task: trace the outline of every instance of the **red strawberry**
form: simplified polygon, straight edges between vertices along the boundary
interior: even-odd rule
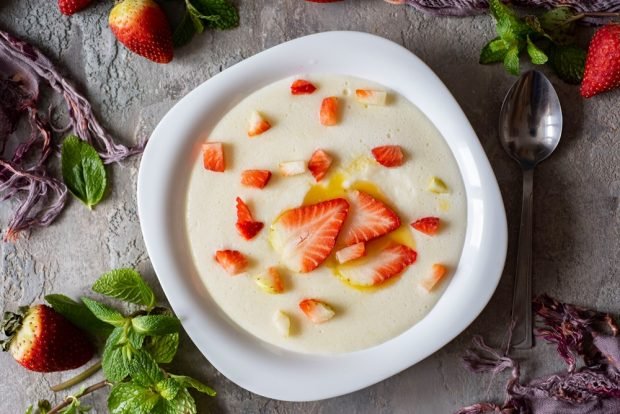
[[[386,146],[382,146],[372,149],[372,153],[376,161],[380,164],[386,167],[396,167],[403,164],[404,155],[399,145],[386,145]]]
[[[317,88],[310,82],[302,79],[298,79],[293,82],[291,86],[291,94],[293,95],[312,94]]]
[[[435,235],[438,231],[440,223],[440,219],[436,217],[425,217],[415,221],[410,225],[415,229],[430,236]]]
[[[202,145],[203,153],[203,164],[205,169],[216,172],[223,172],[225,169],[225,161],[224,156],[223,147],[222,143],[216,142],[209,143],[205,143]]]
[[[348,213],[349,203],[344,199],[338,198],[288,210],[281,214],[271,226],[270,241],[273,247],[281,256],[281,260],[284,265],[295,272],[305,273],[314,270],[328,257],[334,247],[336,238]]]
[[[588,98],[600,93],[608,91],[620,87],[620,24],[615,23],[611,23],[598,30],[593,37],[590,44],[586,61],[585,70],[580,92],[584,98]]]
[[[252,187],[260,189],[264,188],[268,183],[271,177],[272,173],[268,170],[244,170],[241,175],[241,184],[248,187]]]
[[[437,283],[443,279],[447,272],[447,268],[441,264],[433,264],[432,269],[431,275],[425,279],[421,283],[423,288],[430,292],[437,284]]]
[[[19,364],[32,371],[41,372],[51,372],[68,370],[77,368],[83,365],[91,359],[94,353],[94,348],[86,334],[50,307],[45,305],[35,305],[29,308],[23,306],[18,313],[5,312],[2,329],[7,337],[2,343],[2,350],[10,352]]]
[[[304,313],[313,323],[318,324],[323,323],[329,320],[335,316],[335,313],[331,306],[321,301],[314,299],[303,299],[299,304],[300,308]]]
[[[259,135],[263,133],[271,128],[271,125],[258,111],[253,111],[250,117],[250,126],[248,132],[248,137],[254,137]]]
[[[375,239],[396,229],[400,226],[400,220],[396,213],[380,201],[366,193],[356,190],[349,193],[350,211],[349,218],[342,232],[343,239],[346,246]]]
[[[241,198],[237,197],[236,200],[237,216],[237,220],[236,227],[238,232],[244,239],[249,240],[256,236],[263,227],[263,223],[255,221],[248,207]]]
[[[365,255],[365,243],[360,242],[344,248],[336,252],[336,257],[337,261],[341,264],[354,260],[361,257]]]
[[[216,252],[215,257],[216,262],[227,272],[231,275],[236,275],[242,272],[247,268],[248,262],[246,258],[243,254],[238,251],[234,250],[221,250]]]
[[[109,24],[110,28],[118,40],[133,52],[157,63],[169,63],[173,58],[173,44],[171,28],[165,14],[156,2],[152,0],[123,0],[112,8],[109,17]]]
[[[363,287],[378,285],[399,274],[407,267],[416,261],[417,257],[417,253],[409,247],[399,244],[392,244],[362,263],[339,266],[338,269],[339,274],[351,285]]]
[[[333,159],[328,153],[321,149],[317,149],[312,155],[308,163],[308,168],[314,177],[316,182],[320,182],[325,176],[332,163]]]
[[[332,126],[338,124],[339,114],[339,99],[336,97],[329,97],[323,99],[320,110],[320,121],[322,125],[327,126]]]
[[[58,6],[61,13],[68,16],[72,15],[77,12],[85,8],[91,4],[92,0],[58,0]]]

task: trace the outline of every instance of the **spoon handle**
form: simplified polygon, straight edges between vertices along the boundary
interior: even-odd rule
[[[533,189],[533,168],[523,169],[523,195],[517,261],[512,308],[512,321],[515,323],[512,338],[512,347],[516,349],[530,349],[532,345],[532,237]]]

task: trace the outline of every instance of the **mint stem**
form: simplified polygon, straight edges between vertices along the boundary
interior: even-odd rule
[[[63,402],[58,405],[48,412],[48,414],[58,414],[62,409],[66,407],[70,404],[77,398],[81,398],[81,397],[91,393],[107,386],[111,384],[106,380],[97,383],[92,385],[86,388],[76,396],[69,396],[64,399]]]
[[[583,13],[577,14],[571,18],[566,21],[570,22],[575,21],[581,19],[585,17],[620,17],[620,12],[592,12],[590,13]]]
[[[101,360],[86,370],[74,377],[66,381],[51,387],[50,387],[52,391],[56,392],[64,390],[73,386],[83,381],[91,376],[100,370],[102,365]]]

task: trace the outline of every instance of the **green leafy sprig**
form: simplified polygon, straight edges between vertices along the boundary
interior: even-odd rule
[[[192,39],[195,34],[200,34],[206,29],[212,29],[225,30],[237,27],[239,23],[239,17],[237,9],[227,0],[185,0],[186,11],[181,21],[174,31],[173,36],[174,47],[179,47],[185,45]]]
[[[113,414],[151,413],[156,414],[191,414],[197,412],[195,401],[189,392],[190,388],[211,396],[217,395],[213,389],[191,377],[173,374],[163,369],[159,364],[170,363],[176,355],[179,343],[180,322],[169,309],[156,306],[155,295],[138,272],[132,269],[117,269],[102,275],[92,287],[94,292],[138,306],[137,310],[129,315],[114,307],[89,297],[82,297],[79,302],[60,294],[48,295],[46,299],[54,309],[76,325],[105,340],[101,364],[105,380],[82,389],[76,394],[65,398],[60,405],[52,409],[46,400],[28,408],[27,414],[76,414],[89,411],[89,407],[80,404],[80,397],[102,388],[111,387],[108,399],[108,410]],[[77,381],[69,380],[67,386],[74,385]]]
[[[502,62],[506,70],[513,75],[520,75],[520,56],[526,52],[533,64],[538,65],[549,64],[560,78],[569,83],[576,84],[581,82],[585,65],[586,51],[574,44],[576,21],[585,16],[575,13],[566,7],[560,7],[546,11],[538,15],[528,15],[521,17],[510,7],[498,0],[489,0],[489,9],[496,22],[497,37],[488,42],[482,49],[479,62],[483,64],[489,64]]]
[[[74,135],[70,135],[64,139],[61,152],[61,165],[63,180],[72,194],[90,208],[91,208],[100,202],[104,194],[107,187],[107,180],[105,167],[98,153],[91,145]]]

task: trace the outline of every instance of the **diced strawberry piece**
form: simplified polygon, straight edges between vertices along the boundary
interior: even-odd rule
[[[387,93],[384,91],[378,90],[360,89],[356,89],[356,97],[357,101],[363,104],[372,105],[376,105],[385,106],[387,98]]]
[[[349,205],[345,199],[337,198],[310,205],[303,206],[286,211],[279,216],[271,226],[270,241],[273,247],[281,256],[281,263],[292,271],[304,273],[314,270],[329,256],[335,244],[336,239],[347,216]]]
[[[302,174],[306,171],[306,165],[304,161],[289,161],[287,162],[283,162],[279,163],[279,169],[280,173],[284,176],[292,176]]]
[[[266,273],[259,275],[255,277],[255,282],[265,291],[272,294],[276,294],[284,292],[284,285],[281,277],[278,271],[275,267],[268,268]]]
[[[205,169],[216,172],[223,172],[225,169],[225,163],[223,147],[222,143],[216,142],[210,142],[202,144],[203,154],[203,164]]]
[[[444,265],[440,264],[433,264],[432,268],[431,275],[423,280],[421,283],[422,287],[429,292],[433,290],[436,285],[444,278],[447,273],[447,269]]]
[[[401,147],[397,145],[387,145],[378,147],[372,149],[372,153],[376,161],[380,164],[386,167],[397,167],[403,164],[404,156]]]
[[[314,177],[316,182],[320,182],[325,176],[332,163],[333,159],[328,153],[321,149],[317,149],[312,155],[308,163],[308,168]]]
[[[221,250],[216,252],[215,257],[216,262],[227,272],[231,275],[236,275],[242,272],[247,268],[248,262],[246,258],[243,254],[238,251],[234,250]]]
[[[377,254],[370,257],[361,264],[350,264],[337,267],[339,274],[350,284],[356,286],[365,287],[378,285],[401,273],[410,265],[416,261],[417,257],[417,253],[409,247],[395,243],[382,250]]]
[[[287,337],[289,336],[291,323],[290,318],[284,311],[278,310],[273,317],[273,322],[276,328],[281,335]]]
[[[336,97],[328,97],[323,99],[321,106],[320,113],[320,121],[322,125],[327,126],[332,126],[337,124],[339,119],[339,99]]]
[[[262,189],[267,185],[271,177],[272,173],[268,170],[246,170],[241,173],[241,184],[247,187],[252,187]]]
[[[263,133],[271,128],[271,125],[258,111],[253,111],[250,117],[250,126],[248,132],[248,137],[254,137]]]
[[[264,224],[261,222],[255,221],[248,207],[241,198],[237,197],[236,200],[237,216],[237,220],[236,227],[238,232],[245,240],[249,240],[255,237],[258,233],[263,228]]]
[[[336,257],[337,261],[341,264],[354,260],[361,257],[365,255],[365,243],[360,242],[344,248],[336,252]]]
[[[314,299],[303,299],[299,304],[300,308],[311,322],[318,324],[323,323],[331,319],[335,316],[335,313],[331,306],[321,301]]]
[[[291,91],[292,95],[312,94],[316,89],[315,85],[308,81],[302,79],[298,79],[293,82],[291,86]]]
[[[436,234],[438,231],[440,223],[440,219],[437,217],[425,217],[415,221],[410,225],[415,229],[423,233],[431,236]]]
[[[374,239],[390,232],[396,229],[400,226],[400,220],[396,213],[383,203],[365,192],[355,190],[349,193],[350,211],[349,217],[342,231],[342,235],[345,245],[349,246],[357,243],[364,242]]]

